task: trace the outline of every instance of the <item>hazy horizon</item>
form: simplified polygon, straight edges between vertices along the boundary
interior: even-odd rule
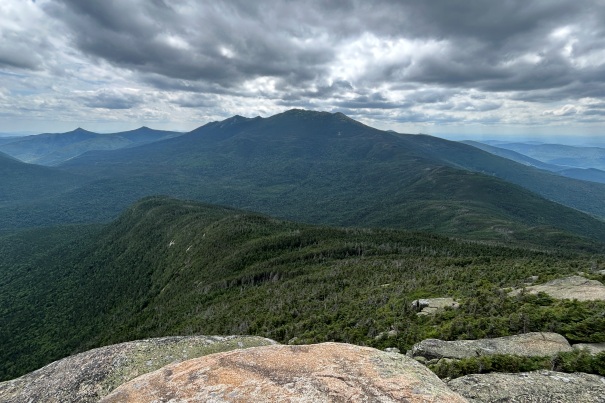
[[[449,140],[456,141],[460,141],[469,140],[482,142],[492,141],[515,142],[534,142],[546,144],[560,144],[582,146],[598,146],[605,147],[605,136],[595,135],[571,134],[560,134],[502,133],[477,132],[457,133],[451,133],[429,132],[424,131],[408,132],[399,131],[388,127],[384,127],[372,126],[382,130],[392,130],[399,133],[410,134],[424,134]],[[165,126],[160,128],[145,124],[137,126],[128,126],[123,129],[109,131],[105,130],[94,130],[83,125],[79,125],[64,131],[42,131],[0,132],[0,137],[23,137],[27,136],[51,133],[66,133],[81,128],[85,130],[101,134],[107,134],[118,133],[138,129],[142,127],[148,127],[155,130],[163,130],[187,133],[200,127],[210,122],[210,120],[205,122],[201,122],[196,126],[189,130],[180,130]]]

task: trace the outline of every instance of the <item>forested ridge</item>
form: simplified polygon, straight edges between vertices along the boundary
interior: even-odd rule
[[[531,331],[557,331],[572,341],[605,342],[605,302],[556,301],[542,294],[507,297],[508,287],[521,287],[529,276],[538,276],[538,283],[582,271],[594,279],[605,280],[596,270],[605,265],[600,249],[583,243],[561,247],[508,245],[462,240],[424,233],[385,229],[339,228],[293,223],[249,212],[154,196],[135,204],[111,224],[100,226],[69,226],[15,232],[2,236],[0,271],[0,343],[1,379],[9,379],[70,354],[95,347],[128,340],[167,335],[208,334],[250,334],[266,336],[283,343],[338,341],[378,347],[397,347],[404,351],[423,338],[459,339],[501,336]],[[447,310],[432,316],[418,316],[410,304],[415,298],[453,296],[462,303],[459,310]]]

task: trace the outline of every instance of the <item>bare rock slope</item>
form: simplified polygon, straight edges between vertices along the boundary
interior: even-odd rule
[[[167,366],[159,370],[140,377],[123,385],[102,400],[104,402],[220,402],[408,402],[442,402],[446,403],[467,402],[464,398],[452,391],[428,369],[415,361],[397,353],[389,353],[370,348],[337,343],[325,343],[316,345],[300,346],[275,345],[215,354]]]
[[[459,303],[450,297],[444,297],[440,298],[430,298],[415,300],[412,302],[412,306],[414,309],[419,310],[418,315],[428,315],[436,313],[441,310],[448,308],[456,309],[459,308]]]
[[[423,357],[428,360],[445,358],[460,359],[485,355],[508,354],[522,356],[550,356],[562,352],[572,351],[570,344],[563,336],[555,333],[547,333],[535,332],[511,336],[490,339],[468,340],[445,341],[437,339],[426,339],[414,345],[407,355],[413,357]]]
[[[95,349],[57,361],[31,373],[10,381],[0,383],[0,402],[12,403],[31,402],[96,402],[120,385],[143,374],[156,370],[168,364],[182,361],[209,354],[237,349],[274,344],[272,340],[258,337],[238,336],[192,336],[190,337],[172,337],[134,341]]]
[[[450,388],[464,396],[471,402],[486,403],[506,402],[515,403],[527,402],[536,403],[605,403],[605,378],[595,375],[579,373],[570,374],[550,371],[536,371],[525,373],[496,373],[469,375],[452,380],[447,384]]]
[[[535,294],[543,292],[556,299],[577,299],[578,301],[605,300],[605,285],[596,280],[590,280],[580,276],[572,276],[566,278],[556,279],[543,284],[526,287],[526,292]],[[522,290],[514,290],[508,295],[518,295]]]
[[[574,349],[585,350],[590,354],[595,355],[605,352],[605,343],[579,343],[572,346]]]
[[[547,371],[513,374],[496,373],[465,376],[445,383],[424,366],[413,359],[400,354],[347,344],[329,343],[302,346],[280,345],[269,339],[241,336],[196,336],[150,339],[104,347],[63,359],[15,380],[0,383],[0,402],[7,402],[230,402],[434,402],[534,402],[605,403],[605,378],[595,375],[562,373]],[[562,336],[552,333],[534,333],[495,339],[453,341],[426,340],[414,346],[415,354],[455,358],[480,354],[549,355],[572,349]]]

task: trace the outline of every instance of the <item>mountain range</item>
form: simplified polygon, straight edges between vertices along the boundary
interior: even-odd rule
[[[37,190],[39,198],[22,198],[22,192],[14,195],[0,209],[5,218],[3,229],[67,223],[107,222],[141,197],[163,194],[255,211],[283,218],[318,224],[385,227],[429,231],[475,239],[555,245],[579,238],[605,241],[605,222],[595,217],[604,215],[605,185],[565,178],[492,155],[468,145],[427,136],[402,134],[374,129],[338,113],[292,110],[267,118],[246,118],[239,116],[207,124],[189,133],[143,145],[108,151],[91,151],[70,159],[53,168],[56,178],[46,178],[47,188]],[[59,186],[65,175],[76,179],[71,186]]]
[[[605,183],[605,171],[592,167],[595,166],[601,166],[602,162],[600,159],[581,159],[581,164],[575,162],[576,166],[557,165],[539,160],[511,149],[474,141],[463,141],[463,143],[471,145],[495,155],[501,156],[519,163],[552,172],[565,177],[601,183]],[[569,155],[577,152],[582,153],[582,150],[588,150],[592,153],[599,149],[594,147],[577,150],[577,147],[569,146],[561,146],[554,149],[558,151],[556,158],[553,154],[547,160],[553,160],[560,161],[566,158],[566,162],[574,162],[578,158],[570,159]],[[516,143],[515,147],[529,154],[533,154],[531,150],[550,145],[541,145]],[[502,147],[507,147],[507,143],[502,143]],[[537,155],[544,158],[544,153]],[[569,154],[567,150],[573,150]],[[577,164],[583,166],[578,168]]]
[[[103,134],[92,132],[79,128],[70,132],[62,133],[47,133],[22,137],[13,137],[0,139],[0,151],[10,155],[24,162],[50,166],[56,165],[91,150],[112,150],[140,145],[178,136],[183,133],[175,132],[154,130],[147,127],[142,127],[135,130],[109,134]]]
[[[593,168],[605,170],[605,148],[598,147],[575,146],[559,144],[538,144],[518,142],[498,142],[494,144],[490,144],[490,140],[485,142],[491,145],[495,145],[499,148],[511,150],[541,161],[547,163],[565,167],[582,168]]]

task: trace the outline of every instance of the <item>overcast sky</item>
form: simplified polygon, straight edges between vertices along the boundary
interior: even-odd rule
[[[155,128],[186,130],[236,114],[265,117],[293,108],[339,111],[372,126],[404,132],[479,134],[494,137],[498,134],[605,134],[605,0],[446,0],[322,1],[300,0],[269,1],[118,0],[0,0],[0,131],[61,132],[81,126],[92,131],[118,131],[146,125]]]

